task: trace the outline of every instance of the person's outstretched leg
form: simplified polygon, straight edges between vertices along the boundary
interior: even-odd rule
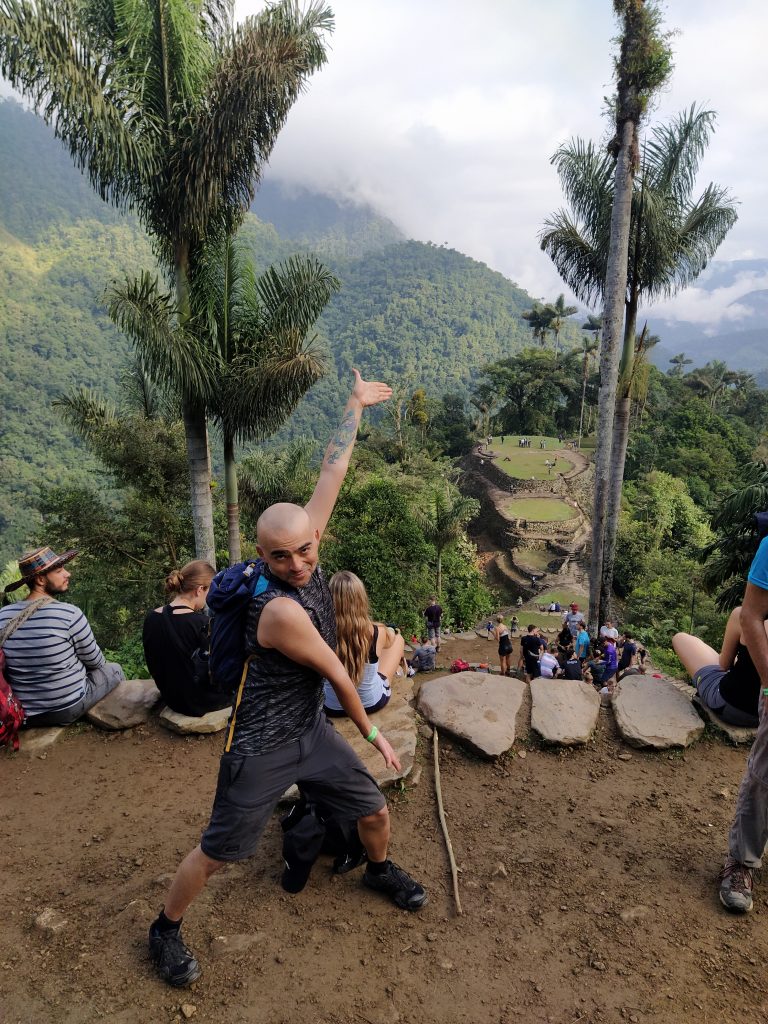
[[[374,814],[358,819],[358,831],[362,842],[366,849],[368,860],[366,870],[363,876],[363,883],[368,887],[389,896],[401,908],[413,911],[420,909],[427,903],[427,895],[423,887],[404,870],[387,858],[390,835],[390,825],[388,809],[386,805]]]
[[[673,649],[689,675],[692,677],[705,666],[718,665],[719,661],[719,653],[697,637],[690,634],[680,632],[674,635],[672,639]]]
[[[150,927],[149,938],[150,955],[162,978],[175,987],[188,986],[199,977],[201,972],[198,962],[181,938],[182,918],[187,908],[206,885],[209,878],[226,863],[214,860],[204,854],[199,845],[181,862],[173,880],[162,911]]]

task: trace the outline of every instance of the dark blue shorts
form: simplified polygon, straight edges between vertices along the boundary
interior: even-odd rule
[[[253,855],[266,825],[282,795],[296,782],[310,801],[319,801],[341,820],[356,819],[376,813],[387,803],[376,782],[347,742],[321,714],[313,727],[297,740],[262,755],[224,754],[221,760],[216,792],[210,822],[201,839],[201,850],[210,858],[220,861],[235,861]]]

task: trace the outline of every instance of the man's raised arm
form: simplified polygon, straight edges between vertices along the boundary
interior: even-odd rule
[[[331,439],[326,450],[317,484],[311,498],[305,507],[313,526],[322,537],[334,507],[349,464],[351,454],[356,438],[362,410],[367,407],[383,402],[391,397],[392,389],[384,383],[364,381],[357,370],[353,370],[355,381],[340,424]]]

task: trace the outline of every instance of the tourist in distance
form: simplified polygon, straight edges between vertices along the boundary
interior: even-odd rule
[[[760,693],[760,677],[745,644],[741,624],[741,607],[737,607],[730,613],[719,654],[699,638],[687,633],[676,633],[672,639],[672,646],[694,684],[699,700],[730,725],[755,728],[758,724],[758,712]]]
[[[618,655],[615,641],[609,637],[605,637],[603,645],[603,655],[602,659],[604,666],[602,681],[603,687],[612,693],[615,683],[615,678],[618,665]]]
[[[436,647],[425,639],[413,649],[410,661],[409,676],[419,671],[434,671],[436,662]]]
[[[539,634],[534,624],[527,627],[527,632],[521,637],[521,653],[520,666],[524,671],[528,683],[539,675],[539,657],[541,649],[545,646],[545,642]]]
[[[513,614],[511,618],[510,625],[510,631],[513,636],[519,631],[519,620],[516,614]]]
[[[498,643],[498,652],[500,660],[500,673],[503,675],[509,675],[511,671],[510,662],[513,649],[510,632],[504,620],[503,615],[499,614],[496,618],[496,625],[494,631],[494,636]]]
[[[195,560],[168,574],[165,584],[166,595],[171,599],[165,605],[151,610],[145,618],[143,629],[143,645],[147,666],[165,702],[171,710],[185,716],[196,717],[231,706],[231,694],[216,692],[210,685],[207,659],[210,620],[205,611],[206,599],[215,570],[208,562]]]
[[[72,604],[57,600],[68,591],[71,575],[65,567],[78,553],[75,549],[58,556],[46,545],[25,554],[18,562],[20,578],[5,587],[5,593],[11,592],[26,584],[29,590],[28,597],[0,608],[0,642],[6,658],[6,674],[15,696],[25,711],[28,726],[66,725],[75,721],[109,693],[125,678],[120,664],[107,662],[82,611]]]
[[[429,603],[424,612],[424,616],[427,624],[427,636],[429,641],[433,643],[438,652],[440,648],[441,632],[441,621],[443,610],[434,596],[429,599]]]
[[[638,649],[631,631],[625,630],[622,636],[618,666],[617,671],[617,682],[626,674],[635,674],[639,672],[637,665],[638,655]]]
[[[329,581],[329,588],[332,596],[337,628],[337,654],[352,681],[356,685],[359,698],[366,712],[370,714],[382,709],[390,701],[392,681],[403,660],[404,644],[403,637],[383,623],[371,621],[368,595],[362,582],[354,573],[344,570],[333,575]],[[342,717],[346,714],[331,683],[326,679],[324,683],[324,710],[331,717]]]
[[[579,607],[576,602],[572,602],[568,610],[563,614],[562,619],[563,624],[567,626],[574,640],[579,630],[580,624],[583,618],[583,614],[579,611]]]
[[[612,620],[606,620],[605,624],[600,627],[599,634],[601,638],[609,637],[616,641],[618,640],[619,634],[617,628],[613,626]]]
[[[579,624],[579,628],[575,638],[575,654],[579,661],[583,663],[589,656],[590,644],[590,637],[586,627],[586,623],[582,620]]]
[[[562,626],[561,630],[557,637],[557,647],[558,655],[567,660],[574,655],[574,639],[567,624]]]
[[[548,650],[546,641],[543,641],[543,647],[539,662],[539,673],[541,677],[548,678],[554,678],[560,675],[561,668],[555,655]]]
[[[740,635],[760,679],[759,726],[739,789],[735,816],[729,833],[728,856],[721,872],[719,894],[722,903],[729,911],[745,913],[752,910],[753,871],[760,869],[768,838],[768,715],[766,705],[768,698],[768,639],[764,622],[768,616],[768,537],[763,536],[750,568],[740,615]],[[758,517],[759,529],[763,525]]]
[[[211,818],[200,843],[181,863],[170,886],[163,909],[149,929],[150,954],[161,977],[174,986],[190,985],[200,974],[199,964],[181,939],[182,916],[216,870],[254,854],[262,832],[283,793],[296,782],[311,800],[315,796],[343,819],[355,818],[368,859],[363,884],[390,897],[402,909],[417,910],[427,902],[425,889],[387,858],[390,828],[386,802],[375,781],[354,752],[321,712],[324,677],[330,681],[357,730],[380,751],[386,765],[400,771],[399,759],[382,733],[370,722],[351,679],[336,654],[336,625],[332,598],[318,561],[318,548],[345,477],[363,408],[388,400],[392,390],[384,384],[363,381],[355,369],[355,383],[339,427],[327,447],[316,487],[305,508],[283,502],[269,507],[258,519],[256,547],[271,585],[248,604],[245,646],[252,658],[238,693],[227,731]]]

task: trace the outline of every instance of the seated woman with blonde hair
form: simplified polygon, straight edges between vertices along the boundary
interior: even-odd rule
[[[229,707],[232,695],[212,691],[208,682],[206,654],[209,644],[209,617],[204,612],[207,596],[215,570],[206,561],[194,560],[167,575],[165,586],[168,603],[149,612],[144,620],[143,641],[146,663],[163,699],[171,710],[190,717],[200,717],[211,711]]]
[[[339,571],[330,578],[329,587],[333,600],[337,625],[337,655],[355,684],[364,709],[370,714],[384,707],[390,699],[392,679],[403,660],[404,644],[402,636],[382,623],[371,621],[368,596],[362,581],[351,571]],[[324,685],[324,702],[326,714],[332,717],[341,717],[345,714],[331,685],[326,681]]]
[[[696,687],[697,694],[702,703],[729,724],[741,727],[757,727],[761,684],[759,675],[753,663],[741,632],[740,618],[741,608],[737,607],[732,611],[727,623],[720,655],[700,639],[688,633],[676,633],[672,639],[672,646]]]

